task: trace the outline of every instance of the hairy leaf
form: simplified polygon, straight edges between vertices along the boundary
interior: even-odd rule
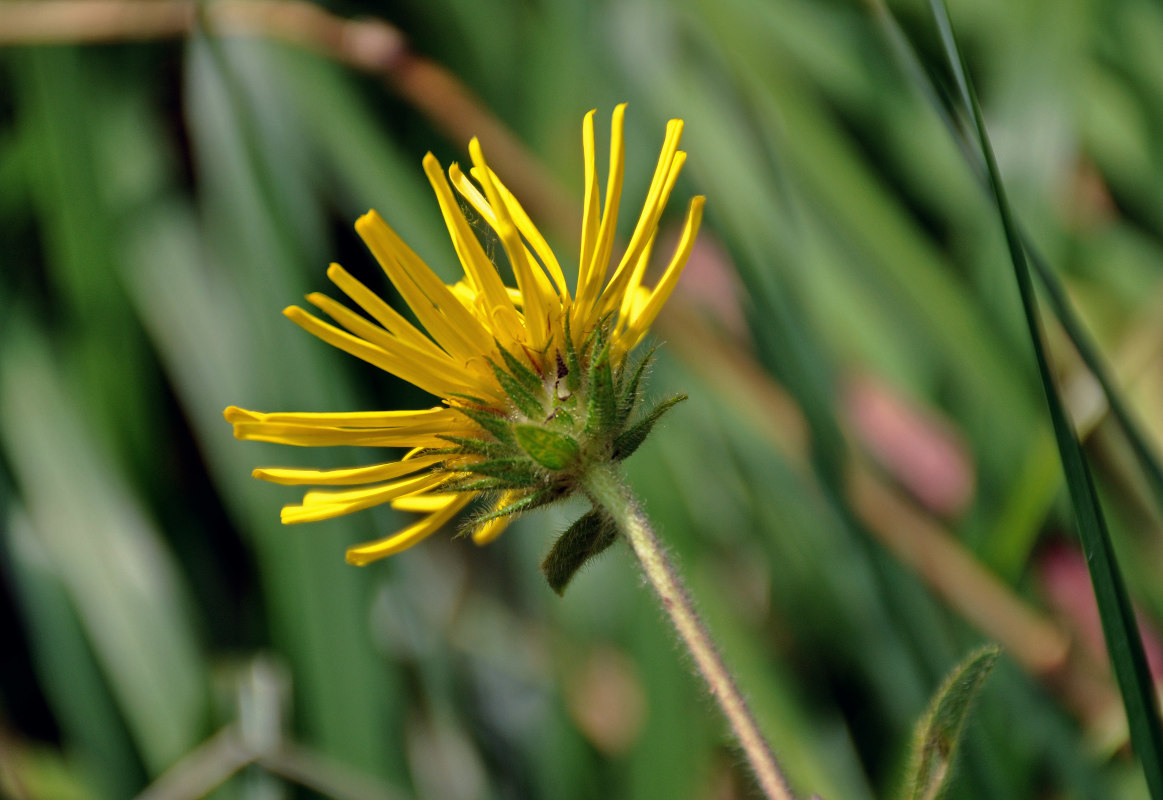
[[[582,567],[613,544],[617,536],[616,524],[603,510],[593,509],[574,522],[558,539],[542,563],[541,568],[550,586],[557,594],[562,595],[567,584]]]

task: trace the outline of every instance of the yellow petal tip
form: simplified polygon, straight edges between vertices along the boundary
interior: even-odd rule
[[[354,226],[357,233],[366,241],[370,233],[377,228],[386,227],[386,223],[376,210],[371,209],[358,218]]]
[[[345,560],[348,564],[361,567],[366,565],[382,557],[377,555],[371,555],[361,552],[354,548],[346,550]]]

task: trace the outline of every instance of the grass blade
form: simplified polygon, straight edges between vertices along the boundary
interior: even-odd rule
[[[1029,259],[1029,263],[1037,273],[1053,311],[1089,371],[1102,388],[1112,414],[1125,435],[1151,486],[1159,509],[1163,512],[1163,464],[1149,442],[1141,423],[1131,410],[1112,376],[1110,367],[1075,310],[1058,276],[1051,268],[1019,221],[1014,219],[1012,223]],[[887,7],[878,1],[873,10],[888,42],[902,69],[936,111],[986,192],[991,191],[990,177],[985,163],[949,110],[925,70],[916,52]],[[959,82],[962,102],[968,107],[970,101]]]
[[[949,62],[972,119],[1012,261],[1025,316],[1049,410],[1098,605],[1107,646],[1126,707],[1132,744],[1141,761],[1152,799],[1163,800],[1163,733],[1155,694],[1136,620],[1104,519],[1091,472],[1055,384],[1048,361],[1032,279],[1021,236],[1014,221],[984,125],[982,115],[942,0],[929,0]]]

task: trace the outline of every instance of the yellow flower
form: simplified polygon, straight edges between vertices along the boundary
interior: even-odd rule
[[[355,227],[427,335],[336,263],[326,274],[366,317],[319,293],[305,298],[337,323],[331,324],[294,305],[284,315],[320,339],[412,383],[442,400],[444,405],[423,410],[328,413],[259,413],[231,407],[224,412],[237,438],[305,446],[352,445],[409,449],[400,460],[368,466],[327,470],[268,468],[255,470],[254,477],[281,484],[355,488],[307,491],[301,504],[283,507],[282,521],[287,524],[327,519],[384,503],[425,516],[388,537],[348,549],[347,561],[361,565],[406,549],[441,528],[481,494],[493,501],[471,530],[474,541],[482,545],[497,537],[515,514],[568,495],[589,465],[629,455],[671,400],[632,422],[641,368],[626,369],[626,356],[642,339],[672,291],[690,253],[701,218],[703,197],[691,200],[678,248],[653,290],[642,285],[661,215],[686,157],[679,147],[683,122],[671,120],[645,203],[623,256],[610,271],[624,167],[624,105],[614,109],[604,206],[601,210],[595,160],[593,110],[583,120],[583,140],[586,187],[577,286],[572,295],[557,258],[517,200],[488,167],[478,141],[470,142],[473,182],[454,164],[446,175],[431,153],[423,161],[465,275],[456,285],[445,285],[374,210],[359,218]],[[506,286],[458,205],[457,192],[497,234],[515,278],[516,288]]]

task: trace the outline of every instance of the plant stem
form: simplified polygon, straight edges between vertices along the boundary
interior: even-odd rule
[[[614,464],[593,467],[582,479],[582,485],[592,501],[609,513],[629,542],[649,582],[694,661],[709,690],[726,717],[765,796],[771,800],[795,800],[767,742],[760,731],[750,710],[695,608],[683,583],[635,499],[626,487],[619,470]]]

